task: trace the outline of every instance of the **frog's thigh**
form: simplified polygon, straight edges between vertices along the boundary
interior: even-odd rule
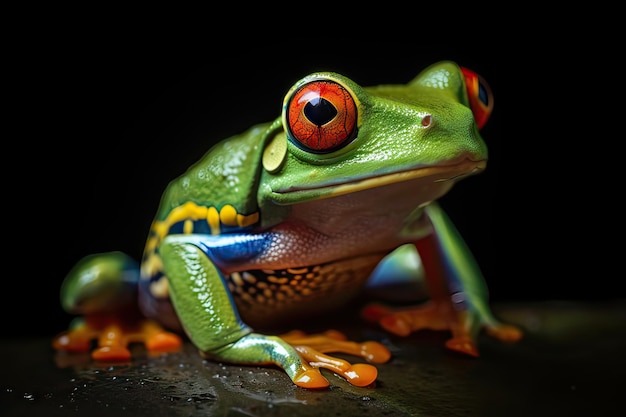
[[[382,259],[370,276],[367,283],[366,291],[379,300],[384,300],[396,302],[412,303],[422,302],[428,297],[428,293],[424,278],[424,272],[422,263],[420,257],[414,244],[406,244],[399,247]]]

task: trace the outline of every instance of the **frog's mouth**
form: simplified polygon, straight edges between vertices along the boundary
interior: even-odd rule
[[[465,177],[479,173],[486,168],[486,160],[476,160],[464,159],[459,162],[452,164],[420,167],[376,175],[365,176],[349,181],[336,181],[331,183],[296,185],[277,189],[272,192],[272,199],[276,204],[285,205],[334,197],[383,186],[411,180],[420,179],[433,183],[446,183],[451,184]]]

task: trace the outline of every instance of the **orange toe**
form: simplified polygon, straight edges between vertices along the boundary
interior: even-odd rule
[[[178,350],[181,346],[182,342],[181,338],[177,335],[169,332],[161,332],[151,337],[147,340],[145,344],[147,349],[151,351],[170,352]]]
[[[369,341],[361,344],[361,351],[364,358],[370,362],[375,363],[384,363],[388,361],[391,357],[391,352],[383,345],[377,342]]]
[[[63,333],[54,338],[52,343],[54,350],[73,352],[87,352],[91,348],[91,344],[89,340],[85,338],[72,337],[70,333]]]
[[[308,369],[302,372],[293,379],[294,383],[299,386],[305,388],[314,389],[321,388],[325,388],[330,385],[327,379],[323,377],[319,369],[315,368],[316,369]]]
[[[475,342],[471,338],[467,337],[455,337],[446,341],[445,345],[448,349],[474,357],[478,357],[479,355]]]
[[[371,384],[376,380],[378,373],[376,367],[368,364],[353,364],[350,370],[346,371],[341,374],[349,382],[353,385],[359,387],[363,387],[367,386]]]
[[[519,341],[523,336],[522,331],[518,328],[514,326],[506,325],[500,325],[495,327],[488,327],[486,330],[488,334],[502,341],[507,342],[513,343]]]
[[[399,336],[407,336],[411,333],[412,329],[409,323],[405,320],[401,318],[397,315],[389,315],[389,316],[382,318],[379,323],[383,328],[389,332]]]
[[[130,352],[127,348],[120,346],[112,347],[114,346],[105,346],[94,350],[92,353],[92,359],[99,361],[125,361],[130,360],[131,356]]]

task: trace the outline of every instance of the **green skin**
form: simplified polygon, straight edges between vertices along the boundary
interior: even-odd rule
[[[254,364],[274,363],[282,367],[293,380],[308,378],[306,364],[293,347],[278,337],[255,332],[242,318],[225,277],[230,273],[255,269],[280,269],[315,265],[372,254],[387,253],[400,246],[434,234],[437,238],[439,254],[449,273],[447,284],[451,293],[462,291],[465,297],[462,308],[467,314],[470,335],[485,327],[497,329],[500,325],[491,314],[486,301],[486,289],[478,266],[459,234],[436,202],[458,180],[481,171],[487,158],[487,148],[481,137],[471,109],[464,77],[456,63],[441,62],[427,68],[406,85],[386,85],[362,87],[346,77],[333,73],[316,73],[298,81],[286,95],[283,114],[274,121],[256,126],[215,146],[182,176],[171,183],[162,198],[148,242],[142,266],[141,278],[145,283],[158,273],[168,278],[169,296],[182,328],[202,353],[226,362]],[[290,99],[303,85],[316,80],[332,80],[349,92],[356,102],[358,135],[331,152],[313,152],[297,144],[288,125]],[[202,209],[232,206],[238,215],[259,217],[237,226],[222,218],[212,233],[173,229],[180,219],[172,213],[190,201]],[[77,284],[79,272],[71,272],[62,301],[68,306],[81,297]],[[245,246],[247,237],[263,236],[259,246]],[[295,250],[278,252],[274,249],[286,241]],[[371,225],[372,235],[357,234],[364,224]],[[184,217],[196,221],[207,214],[192,215],[186,208]],[[160,259],[163,268],[150,266],[154,258]],[[325,239],[321,249],[315,242],[321,237]],[[220,239],[226,236],[236,237],[234,242]],[[364,281],[359,279],[353,285],[360,288]],[[203,243],[211,249],[202,250]]]

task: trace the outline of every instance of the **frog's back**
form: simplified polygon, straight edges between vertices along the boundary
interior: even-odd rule
[[[213,146],[206,154],[183,174],[169,184],[162,198],[156,218],[157,221],[163,221],[175,209],[191,201],[199,206],[211,206],[219,209],[227,205],[233,205],[239,213],[251,213],[257,210],[256,195],[255,191],[257,187],[261,160],[260,156],[266,131],[272,124],[264,123],[253,127],[245,132],[222,141]]]

